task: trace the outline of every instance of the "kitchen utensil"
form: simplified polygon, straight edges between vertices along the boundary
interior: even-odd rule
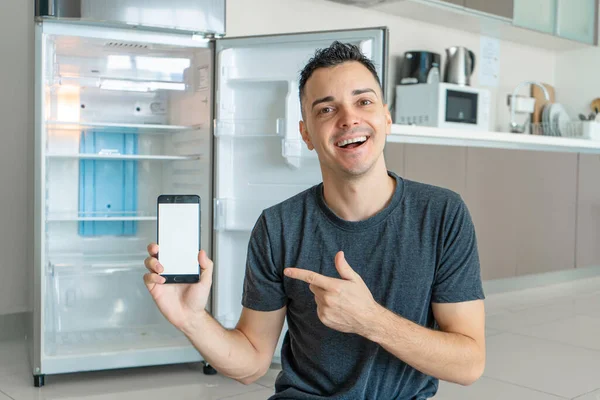
[[[446,49],[446,59],[444,80],[445,82],[468,86],[470,85],[470,78],[474,70],[476,62],[475,54],[470,50],[464,47],[456,46]]]
[[[536,100],[535,108],[531,118],[532,123],[542,123],[542,114],[544,107],[546,103],[550,103],[550,104],[555,102],[555,91],[554,87],[548,84],[544,83],[543,84],[547,91],[550,97],[550,101],[546,101],[544,94],[541,88],[536,85],[531,85],[531,96],[535,98]]]
[[[549,117],[552,123],[552,131],[555,136],[562,136],[567,133],[568,125],[571,120],[565,108],[559,103],[555,103],[550,106],[549,113]]]
[[[595,113],[596,114],[600,113],[600,98],[597,98],[593,100],[591,104],[591,108]]]
[[[549,135],[550,136],[552,135],[551,126],[548,115],[549,109],[551,105],[552,104],[545,104],[542,108],[541,124],[542,128],[540,132],[535,134]]]
[[[598,114],[596,113],[590,113],[588,119],[589,120],[594,120]]]
[[[589,120],[587,119],[589,118],[584,115],[580,113],[579,116],[578,114],[580,120],[583,121]]]
[[[428,83],[439,83],[440,79],[441,59],[440,54],[426,51],[409,51],[404,53],[404,58],[402,63],[400,81],[401,85],[409,84]]]

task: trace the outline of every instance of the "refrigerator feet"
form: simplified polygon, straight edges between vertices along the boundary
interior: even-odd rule
[[[205,362],[204,361],[203,373],[206,375],[216,375],[217,373],[217,371],[209,364]]]
[[[34,386],[40,388],[44,386],[45,382],[45,375],[33,375],[34,381]]]

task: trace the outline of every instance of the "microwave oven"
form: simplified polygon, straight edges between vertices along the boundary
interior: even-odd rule
[[[415,125],[454,129],[461,129],[481,131],[490,131],[490,106],[491,98],[489,90],[485,89],[447,83],[432,83],[430,84],[398,85],[396,89],[394,123],[405,125]]]

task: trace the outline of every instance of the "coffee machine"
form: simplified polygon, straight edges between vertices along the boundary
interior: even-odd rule
[[[441,59],[440,54],[427,51],[409,51],[404,54],[403,62],[401,68],[400,84],[403,85],[411,84],[434,83],[440,83]]]

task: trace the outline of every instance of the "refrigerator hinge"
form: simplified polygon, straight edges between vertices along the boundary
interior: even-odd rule
[[[224,37],[224,35],[223,34],[219,34],[212,32],[196,32],[192,34],[192,39],[195,40],[202,40],[209,41],[216,40],[216,39]]]

